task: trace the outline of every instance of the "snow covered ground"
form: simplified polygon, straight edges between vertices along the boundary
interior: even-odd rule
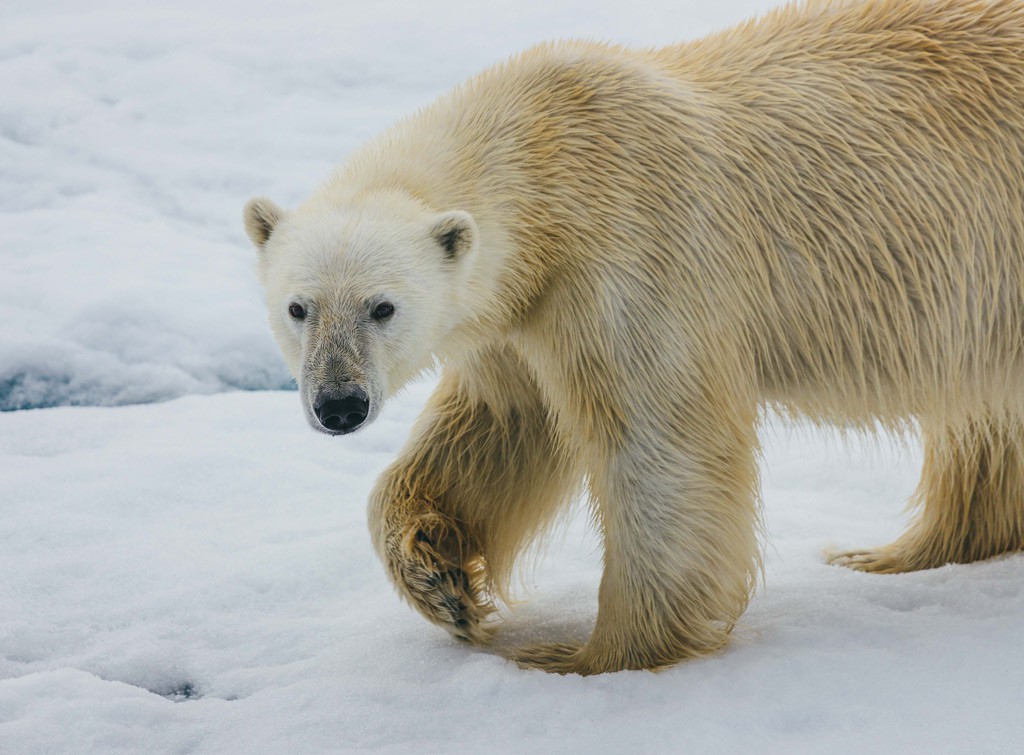
[[[369,546],[363,505],[374,476],[394,454],[430,384],[421,384],[358,437],[328,438],[308,430],[293,393],[242,393],[187,397],[163,404],[113,408],[61,408],[0,414],[0,712],[0,751],[7,753],[101,750],[144,752],[311,752],[327,750],[557,752],[909,752],[1010,753],[1024,738],[1024,559],[1020,556],[902,576],[867,575],[824,565],[819,549],[831,540],[850,545],[886,542],[900,530],[900,501],[913,487],[919,455],[884,442],[844,445],[815,433],[768,428],[765,483],[768,536],[766,582],[738,627],[733,645],[721,655],[655,674],[636,671],[583,679],[523,671],[492,654],[460,644],[398,602]],[[601,558],[584,516],[578,516],[532,572],[497,641],[502,644],[586,634],[594,616]]]
[[[394,455],[430,388],[429,380],[410,389],[367,432],[334,440],[309,431],[291,392],[217,393],[231,388],[278,389],[290,383],[268,334],[239,214],[246,198],[262,192],[285,204],[295,204],[356,144],[487,64],[541,39],[579,35],[650,45],[694,37],[767,7],[766,0],[563,1],[292,3],[190,0],[167,3],[10,1],[0,12],[0,409],[55,406],[0,415],[0,752],[306,752],[377,749],[386,751],[809,752],[1015,752],[1024,738],[1024,556],[887,578],[824,566],[822,546],[886,543],[902,530],[901,504],[915,483],[920,453],[887,440],[839,442],[833,435],[769,425],[765,430],[766,580],[724,654],[656,674],[637,671],[582,680],[521,671],[493,654],[456,643],[397,601],[369,547],[364,508],[374,476]],[[508,610],[499,645],[585,634],[593,620],[601,550],[579,514],[525,580],[521,603]]]
[[[0,3],[0,264],[0,410],[72,404],[127,404],[234,388],[283,388],[291,383],[269,338],[251,265],[253,253],[241,229],[241,205],[260,192],[286,205],[298,202],[356,145],[475,72],[537,41],[568,36],[601,37],[642,44],[665,43],[707,31],[765,4],[756,0],[733,0],[711,11],[696,0],[640,4],[579,0],[472,0],[438,3],[392,0],[299,3],[244,0],[157,2],[50,0]]]

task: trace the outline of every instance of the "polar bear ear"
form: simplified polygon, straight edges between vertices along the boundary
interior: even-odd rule
[[[269,199],[262,197],[257,197],[250,200],[244,207],[243,214],[245,229],[251,241],[258,250],[263,250],[276,225],[285,212]]]
[[[478,231],[476,223],[469,213],[462,211],[449,211],[436,216],[433,221],[431,235],[449,259],[461,258],[473,251],[478,241]]]

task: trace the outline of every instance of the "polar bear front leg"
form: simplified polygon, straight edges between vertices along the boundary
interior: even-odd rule
[[[370,499],[369,519],[375,547],[398,591],[425,617],[457,637],[477,643],[487,642],[492,632],[484,621],[494,609],[493,599],[507,596],[507,582],[517,555],[549,523],[577,479],[557,443],[536,387],[513,356],[500,352],[484,357],[473,373],[445,374],[399,457],[380,477]]]
[[[593,674],[626,669],[655,669],[715,651],[726,643],[730,631],[745,607],[759,567],[756,531],[756,435],[753,408],[731,414],[702,411],[704,407],[688,411],[685,423],[673,422],[677,435],[674,440],[667,426],[635,439],[591,472],[591,494],[597,505],[604,536],[605,554],[604,571],[599,592],[599,611],[593,634],[585,644],[543,643],[519,649],[512,657],[521,665],[559,673]]]

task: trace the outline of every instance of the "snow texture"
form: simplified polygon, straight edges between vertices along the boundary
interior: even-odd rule
[[[521,670],[490,652],[460,644],[398,601],[372,552],[365,524],[365,501],[374,477],[395,454],[431,385],[419,384],[360,435],[333,439],[310,431],[292,393],[231,393],[136,407],[47,409],[0,414],[0,678],[0,752],[252,752],[387,751],[803,753],[1010,753],[1024,739],[1024,647],[1024,556],[895,576],[868,575],[825,565],[819,550],[832,539],[851,546],[886,542],[901,530],[900,503],[913,488],[920,455],[883,441],[840,443],[816,433],[768,427],[765,434],[766,579],[724,653],[661,672],[625,672],[585,679]],[[601,550],[580,512],[528,576],[497,640],[501,648],[539,638],[586,637],[595,615]]]
[[[585,679],[522,671],[492,652],[459,644],[399,603],[369,546],[364,505],[375,476],[394,457],[432,386],[428,379],[394,401],[374,425],[354,437],[328,439],[307,428],[294,392],[213,393],[232,388],[283,388],[291,384],[269,333],[239,214],[244,200],[258,193],[293,206],[357,144],[483,67],[540,40],[577,35],[652,46],[700,35],[768,7],[766,0],[592,1],[291,3],[188,0],[134,3],[9,0],[0,11],[0,409],[58,406],[0,415],[0,752],[442,752],[810,752],[1010,753],[1024,741],[1024,556],[897,576],[866,575],[824,565],[821,548],[887,543],[906,525],[899,508],[914,486],[921,454],[886,439],[862,441],[769,424],[765,429],[766,574],[727,652],[658,673],[628,672]],[[581,502],[525,581],[497,639],[499,649],[534,640],[586,636],[595,616],[601,552]],[[112,408],[59,406],[150,403]]]
[[[709,29],[759,7],[754,0],[731,0],[730,8],[710,13],[696,1],[615,8],[609,0],[600,3],[486,0],[439,4],[394,0],[359,3],[260,3],[247,0],[156,2],[7,1],[0,8],[0,255],[0,409],[137,403],[234,388],[287,388],[291,380],[269,336],[253,266],[254,253],[241,230],[240,209],[249,196],[263,193],[288,206],[299,202],[353,147],[475,72],[539,40],[569,36],[603,37],[641,44],[666,43]]]

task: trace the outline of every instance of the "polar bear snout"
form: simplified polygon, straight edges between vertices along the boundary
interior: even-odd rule
[[[369,414],[370,404],[368,395],[363,388],[353,383],[348,383],[336,389],[321,389],[313,405],[313,412],[321,427],[315,428],[331,434],[344,434],[353,431],[363,424]]]

